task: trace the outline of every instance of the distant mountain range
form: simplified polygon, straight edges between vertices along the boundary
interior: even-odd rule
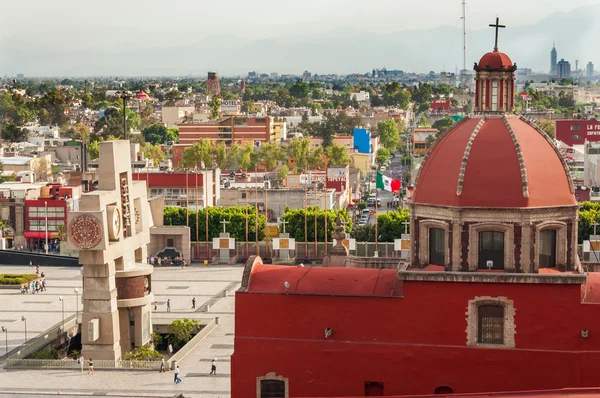
[[[407,31],[384,34],[365,33],[354,29],[341,29],[315,36],[254,40],[223,35],[217,35],[200,40],[191,45],[153,48],[149,47],[123,52],[95,50],[93,43],[84,49],[70,49],[67,42],[54,45],[17,39],[0,41],[0,75],[22,73],[28,76],[110,76],[204,75],[208,70],[217,70],[222,76],[246,75],[248,71],[291,73],[300,73],[306,69],[314,73],[364,73],[376,68],[398,69],[415,72],[442,71],[454,72],[456,68],[462,67],[462,53],[461,32],[453,27],[445,26],[431,29]],[[535,24],[504,29],[500,30],[499,49],[508,54],[518,66],[545,72],[549,70],[550,51],[555,40],[559,59],[566,58],[575,70],[575,60],[579,59],[579,69],[585,69],[586,62],[593,61],[600,70],[600,54],[597,50],[600,36],[600,4],[579,8],[567,13],[556,13]],[[469,32],[468,40],[467,68],[471,69],[473,64],[486,52],[493,49],[494,31],[490,28]]]

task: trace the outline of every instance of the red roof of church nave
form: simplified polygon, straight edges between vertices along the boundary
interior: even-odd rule
[[[520,208],[535,207],[572,206],[576,204],[571,182],[562,158],[555,148],[544,135],[525,120],[517,117],[502,118],[497,116],[484,118],[480,116],[466,119],[456,125],[438,140],[421,166],[413,199],[413,203],[459,207]]]
[[[479,62],[478,67],[481,69],[485,69],[486,67],[490,69],[501,69],[505,68],[507,69],[512,68],[513,64],[509,56],[505,54],[498,51],[492,51],[494,52],[489,52],[483,55]]]

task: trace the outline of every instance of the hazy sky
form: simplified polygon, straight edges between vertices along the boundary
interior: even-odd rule
[[[50,41],[67,46],[85,43],[105,47],[119,46],[119,42],[136,42],[138,46],[149,47],[174,43],[187,44],[195,39],[223,33],[261,38],[288,36],[311,36],[320,32],[350,27],[358,30],[377,33],[436,27],[442,25],[457,26],[460,22],[461,0],[305,0],[290,2],[282,0],[100,0],[0,0],[4,16],[0,28],[0,40],[17,39],[27,41],[38,40],[42,43]],[[468,29],[479,29],[490,23],[499,11],[503,21],[512,26],[534,23],[555,12],[572,10],[577,7],[599,3],[599,0],[503,0],[501,9],[497,6],[498,2],[490,0],[467,0]]]
[[[454,69],[461,63],[461,0],[303,0],[291,2],[283,0],[0,0],[3,17],[0,23],[0,75],[23,72],[27,75],[57,75],[114,74],[137,75],[204,73],[217,68],[222,73],[238,74],[246,70],[263,70],[291,73],[313,68],[318,72],[354,72],[384,66],[412,71]],[[497,16],[510,28],[501,34],[501,48],[517,56],[522,65],[538,70],[546,70],[552,41],[556,40],[560,58],[600,63],[600,55],[595,50],[600,31],[600,0],[475,0],[467,0],[467,51],[469,64],[492,47],[493,32],[486,28]],[[541,24],[537,24],[552,14],[569,12],[578,8],[592,5],[596,7],[558,16]],[[390,34],[407,31],[424,30],[421,34],[415,32]]]

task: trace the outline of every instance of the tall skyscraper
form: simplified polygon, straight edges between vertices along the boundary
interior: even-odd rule
[[[588,62],[587,66],[586,67],[586,77],[588,78],[592,78],[594,75],[594,65],[592,62]]]
[[[566,79],[570,78],[571,73],[571,69],[570,64],[569,62],[562,59],[557,63],[556,71],[557,69],[557,77],[562,79]]]
[[[551,61],[550,74],[556,76],[557,74],[557,53],[554,42],[553,44],[553,47],[551,51]]]

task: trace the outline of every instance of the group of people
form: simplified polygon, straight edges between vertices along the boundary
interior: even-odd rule
[[[187,264],[184,260],[183,256],[181,257],[173,257],[175,258],[167,257],[163,258],[158,256],[149,256],[147,259],[148,264],[161,267],[163,265],[168,266],[173,265],[183,267],[187,266]]]
[[[32,294],[39,293],[43,291],[46,291],[46,285],[47,287],[45,280],[40,281],[33,281],[21,284],[21,294],[29,293],[30,289],[32,293]]]
[[[83,355],[80,355],[77,359],[77,361],[80,366],[81,372],[83,373],[85,361],[85,359]],[[87,360],[88,366],[88,375],[90,374],[94,374],[94,367],[92,358],[89,358],[88,362]]]

